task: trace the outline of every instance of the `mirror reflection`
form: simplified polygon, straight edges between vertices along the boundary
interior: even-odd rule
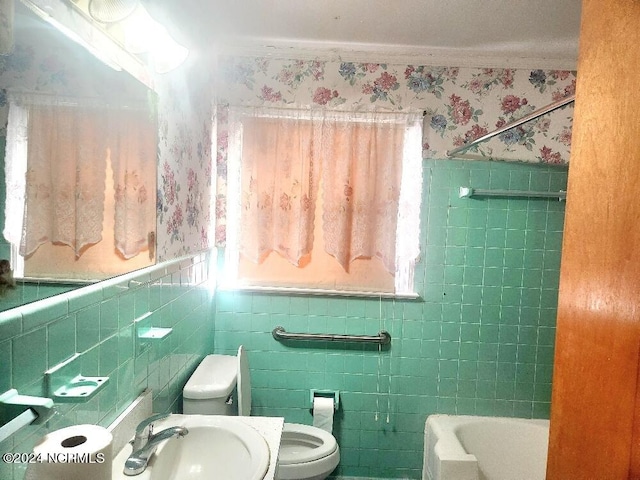
[[[0,310],[11,308],[99,280],[147,266],[155,262],[156,156],[157,132],[154,94],[128,74],[109,67],[16,2],[13,47],[9,55],[0,56],[0,222],[3,234],[0,240]]]

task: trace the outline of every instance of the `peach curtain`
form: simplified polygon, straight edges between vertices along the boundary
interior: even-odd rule
[[[113,171],[114,197],[114,245],[124,258],[131,258],[147,248],[155,237],[156,182],[155,175],[157,134],[155,121],[150,121],[148,112],[132,109],[57,104],[54,100],[36,99],[42,102],[25,107],[12,103],[10,111],[9,139],[7,150],[7,195],[5,235],[9,241],[20,246],[19,253],[25,257],[36,251],[39,246],[46,242],[66,244],[74,249],[76,257],[80,257],[85,248],[102,240],[104,220],[107,157]]]
[[[395,251],[399,198],[401,186],[404,132],[405,126],[397,123],[377,120],[373,118],[369,121],[347,121],[325,118],[322,123],[323,187],[323,228],[326,251],[337,259],[341,266],[348,272],[350,262],[358,258],[379,258],[390,273],[395,273]]]
[[[389,272],[395,275],[397,268],[397,248],[399,209],[403,179],[403,165],[408,154],[414,156],[410,176],[419,180],[408,184],[416,191],[409,192],[418,212],[421,183],[419,116],[398,114],[354,114],[337,112],[282,111],[265,113],[257,109],[236,119],[233,112],[229,138],[230,165],[238,158],[240,198],[238,215],[241,219],[237,241],[239,251],[254,263],[260,263],[274,250],[298,267],[304,265],[304,258],[312,252],[315,208],[320,177],[322,182],[322,228],[326,250],[348,273],[350,263],[357,258],[379,258]],[[410,223],[415,245],[402,244],[406,255],[411,255],[414,261],[419,251],[416,230],[419,214]],[[408,135],[410,124],[415,134]],[[407,148],[408,143],[415,143],[414,148]]]
[[[110,140],[109,144],[111,165],[113,170],[115,197],[115,213],[114,236],[116,248],[125,259],[132,258],[148,247],[155,235],[156,179],[150,172],[155,172],[157,139],[155,121],[149,120],[149,113],[141,110],[111,110],[110,115]]]
[[[243,121],[241,175],[242,194],[241,201],[240,252],[252,261],[260,264],[272,250],[277,252],[294,265],[299,265],[302,259],[312,251],[315,206],[318,184],[320,161],[316,147],[317,139],[311,122],[303,119],[289,119],[248,117]]]
[[[94,109],[53,105],[38,105],[29,107],[28,134],[28,144],[24,219],[20,250],[21,256],[28,256],[47,241],[69,245],[79,257],[86,246],[99,242],[101,238],[105,192],[104,178],[106,165],[106,121],[104,116]]]

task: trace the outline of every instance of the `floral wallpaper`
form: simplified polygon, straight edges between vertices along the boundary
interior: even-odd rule
[[[159,90],[159,133],[158,166],[157,224],[158,260],[165,260],[206,249],[210,247],[209,230],[211,216],[212,162],[211,158],[212,104],[211,82],[206,71],[193,69],[187,70],[179,69],[166,78],[162,77],[156,83]]]
[[[216,245],[223,246],[226,238],[226,154],[228,143],[225,109],[227,105],[319,108],[331,110],[358,110],[419,111],[424,113],[423,140],[423,157],[441,159],[448,158],[446,152],[575,92],[576,72],[549,70],[462,68],[309,60],[294,60],[253,57],[224,57],[219,60],[217,129]],[[513,129],[466,151],[461,157],[476,159],[514,161],[566,165],[569,161],[573,107],[569,105],[563,108]]]
[[[5,55],[9,53],[13,46],[13,27],[14,7],[13,0],[0,0],[0,55]]]

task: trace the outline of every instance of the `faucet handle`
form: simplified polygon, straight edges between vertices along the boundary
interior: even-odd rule
[[[135,438],[130,442],[133,447],[133,452],[141,448],[142,448],[152,434],[153,430],[153,424],[157,421],[167,417],[171,414],[169,413],[159,413],[151,416],[140,422],[136,428],[135,434]]]

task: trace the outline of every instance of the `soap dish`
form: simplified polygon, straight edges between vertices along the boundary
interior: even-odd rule
[[[108,382],[109,377],[87,377],[80,375],[78,375],[66,384],[61,386],[54,391],[52,396],[55,401],[65,403],[83,402],[87,401],[95,395],[103,385]]]
[[[81,362],[80,360],[81,354],[76,353],[73,357],[45,372],[45,379],[48,396],[56,402],[63,403],[80,403],[85,402],[94,397],[107,383],[110,377],[93,377],[85,376],[80,373]]]
[[[173,329],[172,328],[154,327],[142,327],[138,329],[138,338],[145,341],[154,340],[159,340],[163,339],[167,336],[172,333]]]

